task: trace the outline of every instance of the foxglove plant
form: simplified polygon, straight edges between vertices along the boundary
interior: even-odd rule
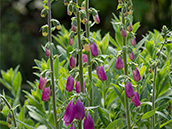
[[[124,66],[124,63],[120,56],[119,56],[116,61],[115,64],[116,69],[118,70],[122,70]]]
[[[75,113],[74,118],[78,120],[82,120],[84,118],[85,114],[84,104],[80,101],[80,100],[79,98],[76,102],[75,106],[74,107]]]
[[[45,88],[47,81],[47,79],[42,77],[41,75],[39,82],[39,89],[41,90]]]
[[[48,88],[44,88],[42,93],[41,100],[46,102],[47,101],[49,100],[51,94],[50,87],[46,87]]]
[[[70,74],[67,80],[66,86],[66,90],[69,92],[71,92],[73,90],[74,86],[74,79]]]
[[[92,118],[90,114],[88,112],[88,114],[84,121],[84,129],[94,129],[94,123]]]
[[[97,57],[99,54],[97,46],[94,41],[90,46],[91,52],[91,54],[95,57]]]
[[[71,55],[69,63],[69,66],[72,70],[76,65],[76,58],[72,56]]]
[[[135,81],[137,82],[141,80],[140,72],[139,71],[137,67],[136,70],[133,70],[133,76]]]
[[[98,77],[101,81],[103,81],[107,80],[107,77],[105,71],[103,67],[103,65],[99,66],[96,66],[96,70]]]

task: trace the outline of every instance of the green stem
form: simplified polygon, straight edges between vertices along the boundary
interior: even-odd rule
[[[105,107],[105,102],[106,94],[106,90],[105,81],[103,81],[103,99],[104,99],[103,103],[103,107]]]
[[[79,62],[78,60],[79,64],[79,77],[81,88],[81,92],[84,92],[84,88],[83,77],[83,69],[82,54],[82,50],[81,37],[80,33],[81,29],[80,17],[80,13],[78,10],[76,15],[77,19],[77,26],[78,30],[77,34],[78,40],[79,54],[79,60],[78,58]]]
[[[87,54],[88,58],[88,68],[89,82],[89,86],[91,87],[90,92],[89,96],[90,94],[90,106],[94,105],[93,104],[93,96],[92,98],[93,90],[92,75],[92,68],[91,57],[91,53],[90,50]],[[86,33],[86,37],[89,39],[90,30],[89,23],[89,10],[88,12],[89,6],[89,0],[86,0],[85,7],[87,18],[88,21],[85,26]]]
[[[80,120],[79,123],[79,129],[82,129],[82,120]]]
[[[152,102],[152,110],[156,109],[155,108],[155,102],[156,88],[156,77],[157,71],[157,67],[155,66],[154,72],[154,76],[153,89]],[[154,129],[155,123],[155,113],[152,117],[152,128]]]
[[[130,121],[129,106],[128,98],[125,93],[125,105],[126,113],[127,125],[128,129],[132,128],[131,127],[130,125]],[[127,59],[127,53],[126,55],[127,51],[126,48],[123,52],[124,62],[124,73],[127,77],[128,72]],[[123,47],[127,46],[126,45],[126,38],[123,37],[122,39],[123,43]],[[122,11],[122,22],[125,26],[125,22],[123,10]]]
[[[12,114],[14,125],[17,129],[17,125],[15,117],[13,110],[11,106],[8,102],[4,96],[0,95],[0,96],[4,101],[10,110]]]
[[[55,85],[54,76],[54,72],[53,57],[53,46],[51,45],[50,52],[50,68],[52,73],[51,74],[52,91],[52,97],[53,105],[53,109],[54,119],[55,129],[59,129],[59,122],[57,120],[56,105],[55,97],[56,99],[55,94]],[[51,43],[52,43],[51,28],[51,20],[50,22],[51,18],[51,5],[50,0],[48,0],[48,8],[49,6],[48,15],[48,41]]]

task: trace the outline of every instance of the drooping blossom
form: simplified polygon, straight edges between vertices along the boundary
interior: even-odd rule
[[[105,71],[103,67],[103,65],[99,66],[96,66],[96,70],[98,77],[101,81],[103,81],[107,80],[107,77]]]
[[[136,45],[136,39],[135,38],[131,38],[130,41],[133,47],[134,46]]]
[[[84,129],[94,129],[94,123],[92,118],[89,113],[88,114],[84,121]]]
[[[90,45],[88,44],[84,44],[83,47],[86,52],[90,51]]]
[[[73,90],[74,86],[74,79],[70,74],[67,80],[66,86],[66,90],[69,92],[71,92]]]
[[[140,102],[139,96],[138,92],[134,92],[134,95],[131,99],[132,103],[137,107],[138,105],[139,107],[141,103]]]
[[[69,62],[69,66],[72,70],[76,65],[76,58],[72,56],[71,55]]]
[[[82,54],[82,59],[83,63],[87,63],[87,67],[88,65],[88,58],[86,54]]]
[[[50,49],[46,48],[45,49],[45,53],[46,57],[49,57],[50,55]]]
[[[45,85],[46,87],[47,80],[45,77],[44,79],[41,75],[39,82],[39,88],[40,90],[44,89]]]
[[[133,97],[135,93],[134,90],[134,89],[131,83],[128,81],[129,82],[125,84],[125,92],[128,98],[129,98]]]
[[[129,24],[127,28],[127,29],[130,33],[133,29],[132,24]]]
[[[97,57],[99,54],[97,46],[95,43],[94,41],[94,43],[90,45],[91,53],[94,57]]]
[[[75,113],[74,104],[73,98],[68,104],[65,111],[64,116],[62,120],[64,121],[66,126],[69,126],[67,125],[71,124],[72,120],[73,121]]]
[[[116,61],[115,64],[116,69],[118,70],[122,70],[124,66],[123,60],[122,60],[120,56],[119,56]]]
[[[74,38],[69,37],[69,44],[71,47],[74,43]]]
[[[134,60],[135,56],[133,52],[133,51],[129,53],[129,58],[132,60]]]
[[[121,31],[121,36],[125,38],[127,36],[127,32],[123,29]]]
[[[77,81],[76,84],[76,92],[78,93],[82,92],[81,91],[80,81]],[[86,84],[84,80],[84,93],[86,90]]]
[[[83,102],[79,101],[81,100],[79,98],[76,102],[75,107],[74,105],[75,110],[74,108],[75,112],[74,118],[78,120],[82,120],[84,118],[85,114],[84,106]]]
[[[100,19],[98,13],[94,16],[93,15],[93,19],[96,24],[99,24],[100,23]]]
[[[135,69],[137,70],[133,70],[133,76],[135,81],[137,82],[141,80],[141,78],[138,68]]]
[[[50,87],[46,87],[48,88],[44,88],[42,93],[41,100],[46,102],[47,101],[49,100],[51,94]]]

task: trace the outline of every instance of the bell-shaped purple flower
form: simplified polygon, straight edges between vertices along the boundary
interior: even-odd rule
[[[123,29],[121,31],[121,36],[125,38],[127,36],[127,32]]]
[[[74,122],[69,129],[75,129]]]
[[[133,47],[136,45],[136,40],[137,39],[133,38],[131,39],[130,40],[130,41]]]
[[[93,15],[93,19],[96,24],[99,24],[100,23],[100,19],[98,13],[94,16]]]
[[[74,43],[74,38],[69,37],[69,44],[71,47]]]
[[[120,56],[119,56],[116,61],[115,64],[116,69],[118,70],[122,70],[124,66],[123,60],[122,60]]]
[[[74,118],[78,120],[82,120],[84,118],[85,114],[84,105],[80,100],[79,98],[76,102],[75,107],[74,105],[75,110],[74,108],[75,112]]]
[[[72,55],[70,58],[69,66],[72,70],[76,65],[76,57],[75,59]]]
[[[135,68],[137,69],[133,71],[133,76],[135,81],[137,82],[141,80],[141,78],[138,68]]]
[[[132,103],[137,107],[138,105],[139,107],[141,103],[140,102],[139,96],[138,92],[134,92],[134,95],[131,99]]]
[[[46,57],[49,57],[50,55],[50,49],[46,48],[45,49],[45,53]]]
[[[129,58],[132,60],[134,60],[135,56],[133,52],[133,51],[129,53]]]
[[[64,116],[62,120],[64,121],[66,126],[68,126],[68,125],[72,123],[70,122],[72,122],[74,118],[75,112],[74,105],[75,107],[74,103],[73,98],[68,104],[65,111]]]
[[[50,87],[46,87],[48,88],[44,88],[42,93],[41,100],[46,102],[47,101],[49,100],[51,94]]]
[[[127,29],[130,33],[133,29],[132,24],[129,24],[127,28]]]
[[[96,66],[96,70],[98,77],[101,81],[103,81],[107,80],[107,77],[104,69],[102,65],[100,66]]]
[[[47,80],[45,77],[44,79],[41,75],[39,82],[39,88],[40,90],[44,89],[45,85],[46,87]]]
[[[72,26],[72,31],[76,32],[77,30],[77,26],[73,25]]]
[[[67,80],[66,86],[66,90],[69,92],[71,92],[73,90],[74,86],[74,79],[70,74]]]
[[[125,84],[125,92],[128,98],[130,98],[134,96],[135,94],[134,89],[131,83],[129,82]]]
[[[94,57],[97,57],[99,54],[97,46],[95,43],[94,41],[94,43],[90,45],[91,53]]]
[[[82,54],[82,59],[83,63],[87,63],[87,67],[88,65],[88,58],[86,54]]]
[[[94,123],[92,118],[89,113],[88,114],[84,121],[84,129],[94,129]]]
[[[76,84],[76,92],[79,93],[81,92],[80,81],[77,81]],[[84,80],[84,93],[86,90],[86,84]]]

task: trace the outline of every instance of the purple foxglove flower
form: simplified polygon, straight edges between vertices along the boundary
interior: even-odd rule
[[[88,114],[84,121],[84,129],[94,129],[94,123],[92,118],[89,113]]]
[[[127,36],[127,32],[123,29],[121,31],[121,35],[122,37],[126,37]]]
[[[75,112],[74,118],[78,120],[82,120],[84,118],[85,114],[84,105],[80,100],[79,98],[76,102],[75,107],[74,105],[75,110],[74,108]]]
[[[101,81],[103,81],[107,80],[107,77],[104,69],[102,65],[100,66],[96,66],[96,70],[98,77]]]
[[[50,89],[50,87],[46,87],[48,88],[44,88],[42,93],[41,100],[46,102],[47,101],[49,100],[51,92]]]
[[[93,19],[97,25],[98,24],[100,23],[100,19],[98,13],[94,16],[93,15]]]
[[[129,52],[129,58],[132,60],[134,60],[135,56],[133,52],[133,50],[130,54]]]
[[[122,60],[120,56],[119,56],[116,61],[115,64],[116,69],[118,70],[122,70],[124,66],[123,60]]]
[[[75,129],[74,122],[69,129]]]
[[[76,84],[76,92],[79,93],[81,92],[80,81],[77,81]],[[84,91],[86,91],[86,84],[84,80]]]
[[[87,63],[87,67],[88,65],[88,58],[86,54],[82,54],[82,59],[83,63]]]
[[[39,82],[39,88],[40,90],[44,89],[45,85],[46,87],[47,80],[45,77],[44,79],[41,75]]]
[[[134,97],[131,98],[132,103],[137,107],[138,105],[139,107],[141,103],[140,102],[139,96],[138,92],[134,92]]]
[[[74,39],[70,37],[69,38],[69,44],[71,47],[74,43]]]
[[[134,89],[131,83],[129,82],[125,84],[125,92],[128,98],[130,98],[134,96],[135,94]]]
[[[72,55],[70,58],[70,62],[69,65],[72,70],[76,65],[76,57],[75,59]]]
[[[70,74],[67,80],[66,86],[66,90],[69,92],[71,92],[73,90],[74,86],[74,79]]]
[[[127,27],[127,29],[130,33],[133,29],[132,24],[128,24],[130,25]]]
[[[94,43],[90,45],[91,52],[94,57],[97,57],[99,54],[97,46],[95,43],[94,41]]]
[[[75,33],[77,30],[77,26],[73,25],[72,24],[72,29]]]
[[[131,43],[133,47],[134,46],[136,45],[136,40],[137,39],[133,38],[131,39],[130,40]]]
[[[137,82],[141,80],[141,77],[138,69],[136,68],[137,69],[133,71],[133,76],[135,81]]]
[[[45,49],[45,53],[46,57],[49,57],[50,55],[50,49],[46,48]]]
[[[74,105],[75,107],[74,103],[73,98],[68,104],[65,111],[64,116],[62,120],[64,121],[66,126],[68,126],[68,125],[72,123],[70,122],[72,122],[74,118],[75,112]]]

